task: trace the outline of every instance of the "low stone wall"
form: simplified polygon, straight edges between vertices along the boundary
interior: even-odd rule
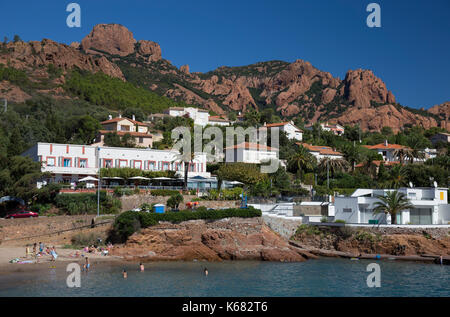
[[[388,234],[410,234],[415,235],[413,234],[420,235],[427,234],[436,239],[440,239],[449,235],[450,234],[450,230],[447,226],[447,228],[416,228],[394,227],[380,227],[378,228],[371,228],[368,230],[375,233]]]
[[[271,215],[263,214],[263,219],[266,225],[274,231],[281,235],[283,238],[288,239],[295,233],[297,229],[302,223],[301,217],[283,217]]]
[[[143,203],[152,204],[162,204],[166,205],[167,201],[171,196],[154,196],[147,194],[140,194],[142,195],[121,196],[122,206],[122,211],[132,210],[132,209],[140,207]],[[199,201],[199,206],[203,206],[207,208],[219,209],[224,208],[234,208],[240,206],[241,201],[203,201]],[[185,204],[193,199],[198,197],[194,195],[183,195],[184,200],[182,206],[180,206],[180,209],[185,207]]]
[[[0,241],[6,241],[20,239],[28,237],[52,233],[58,231],[59,231],[77,228],[84,226],[90,225],[92,220],[97,215],[79,215],[75,216],[60,216],[46,217],[28,218],[6,219],[0,219]],[[45,237],[38,238],[36,242],[49,240]],[[70,232],[72,235],[74,232]]]

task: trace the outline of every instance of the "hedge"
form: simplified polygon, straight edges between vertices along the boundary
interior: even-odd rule
[[[146,228],[157,224],[161,221],[165,221],[173,223],[177,223],[190,220],[197,220],[201,219],[208,220],[214,220],[233,217],[244,218],[261,217],[261,211],[250,206],[249,208],[245,209],[233,208],[217,210],[207,210],[203,209],[199,210],[187,210],[176,212],[168,212],[163,214],[155,213],[128,211],[123,213],[117,217],[114,223],[113,228],[110,232],[109,239],[114,242],[125,242],[130,235],[142,228]]]
[[[153,189],[155,190],[151,190],[151,195],[154,196],[171,196],[177,194],[179,194],[179,191],[175,190],[161,189]]]
[[[89,214],[93,214],[97,213],[97,194],[93,193],[81,193],[77,194],[60,194],[56,196],[55,201],[57,207],[61,210],[70,215]],[[100,209],[103,214],[107,214],[118,213],[121,207],[121,201],[108,195],[107,195],[105,191],[100,191]]]

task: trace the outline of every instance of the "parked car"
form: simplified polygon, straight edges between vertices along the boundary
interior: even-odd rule
[[[10,214],[9,214],[4,218],[8,219],[21,218],[38,217],[38,213],[30,211],[23,210]]]

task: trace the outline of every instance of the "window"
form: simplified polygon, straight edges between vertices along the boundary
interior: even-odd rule
[[[138,160],[134,161],[133,164],[134,166],[133,167],[137,169],[142,169],[142,161]]]
[[[189,163],[189,171],[191,172],[195,172],[195,163]]]
[[[169,170],[169,165],[170,167],[169,162],[163,162],[163,170],[166,171],[164,170]]]
[[[412,192],[408,193],[408,198],[413,199],[417,198],[416,197],[416,193]]]
[[[80,159],[79,163],[79,167],[82,168],[87,168],[87,159]]]
[[[139,137],[139,143],[143,143],[144,141],[143,137]]]
[[[70,158],[63,158],[63,167],[71,167],[72,165],[72,159]]]
[[[104,159],[104,167],[107,168],[112,168],[112,159]]]
[[[343,212],[346,213],[351,213],[352,211],[352,209],[350,208],[343,208]]]
[[[55,157],[47,157],[47,166],[55,166]]]
[[[153,171],[156,170],[156,162],[154,161],[149,161],[148,164],[148,169]]]

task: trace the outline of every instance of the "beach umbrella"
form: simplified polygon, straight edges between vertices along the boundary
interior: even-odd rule
[[[79,182],[93,181],[97,181],[99,180],[91,176],[87,176],[87,177],[80,179]]]
[[[150,180],[150,178],[140,176],[136,176],[134,177],[129,178],[127,179],[138,180]]]

